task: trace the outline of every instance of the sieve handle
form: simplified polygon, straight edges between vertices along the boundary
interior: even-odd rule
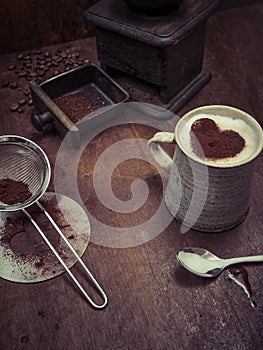
[[[37,201],[36,203],[41,210],[46,216],[49,220],[60,236],[74,255],[77,259],[96,287],[102,297],[104,301],[101,305],[96,304],[87,293],[72,273],[58,253],[43,232],[37,223],[26,209],[22,209],[23,212],[33,225],[56,257],[69,275],[88,301],[93,307],[97,309],[101,309],[106,306],[108,301],[105,293],[99,284],[89,270],[80,257],[68,241],[64,235],[55,222],[43,206]]]

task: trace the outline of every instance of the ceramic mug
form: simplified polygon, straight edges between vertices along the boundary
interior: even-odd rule
[[[178,121],[174,133],[164,132],[158,132],[148,141],[148,146],[156,162],[169,173],[168,180],[164,195],[166,204],[173,216],[186,227],[207,232],[220,232],[235,227],[245,218],[249,208],[250,196],[255,160],[262,150],[263,142],[262,128],[254,118],[243,111],[232,107],[221,105],[212,105],[197,108],[187,113]],[[161,148],[159,143],[176,143],[176,148],[173,159]],[[241,149],[234,149],[241,141]],[[199,144],[199,151],[194,147]],[[206,152],[210,150],[211,154]]]

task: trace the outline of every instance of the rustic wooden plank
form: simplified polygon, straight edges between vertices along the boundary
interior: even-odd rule
[[[191,230],[183,235],[180,231],[180,224],[174,221],[156,238],[139,246],[122,249],[103,247],[91,242],[83,258],[108,293],[109,305],[102,311],[94,311],[83,299],[65,274],[52,280],[36,284],[19,284],[2,280],[0,284],[1,298],[0,344],[2,349],[183,349],[258,349],[262,347],[263,311],[263,295],[262,264],[246,266],[257,307],[252,309],[243,290],[227,278],[227,272],[222,273],[216,280],[204,280],[190,274],[178,265],[175,256],[177,250],[189,245],[205,246],[224,258],[234,255],[262,254],[262,205],[263,157],[259,156],[253,186],[251,208],[245,221],[235,229],[219,234],[205,234]],[[218,13],[209,20],[205,58],[205,66],[212,71],[213,80],[180,111],[180,115],[200,105],[219,103],[228,104],[241,108],[252,114],[262,123],[262,70],[260,36],[262,5],[230,10]],[[87,146],[78,166],[79,188],[88,210],[100,220],[109,225],[123,228],[123,235],[128,234],[128,227],[141,222],[157,210],[162,192],[162,184],[156,169],[144,162],[132,160],[119,166],[114,172],[112,180],[114,190],[119,199],[126,200],[131,197],[130,184],[139,175],[148,183],[151,190],[149,200],[138,212],[130,215],[110,211],[100,203],[93,188],[92,174],[98,158],[110,145],[126,138],[150,138],[154,132],[154,128],[135,125],[112,127],[98,136]],[[30,114],[34,111],[33,107],[28,108],[21,114],[9,112],[10,105],[18,101],[21,91],[0,87],[1,103],[0,134],[15,133],[28,137],[39,144],[47,153],[53,169],[61,138],[49,129],[42,134],[35,131],[30,123]],[[16,54],[0,57],[0,80],[9,79],[14,74],[6,69],[16,61]],[[94,42],[84,40],[77,43],[85,56],[95,62]],[[65,167],[62,180],[72,170]],[[138,144],[138,150],[143,152],[142,145]],[[73,271],[78,272],[78,268],[74,266]],[[96,234],[96,226],[91,229]],[[52,181],[50,191],[54,189]]]

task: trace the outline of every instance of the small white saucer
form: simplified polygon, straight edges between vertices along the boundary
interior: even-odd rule
[[[66,271],[62,266],[35,229],[25,216],[22,211],[14,212],[0,212],[0,277],[9,281],[25,283],[33,283],[47,280],[55,277]],[[39,201],[44,206],[80,257],[82,256],[87,248],[90,237],[90,225],[89,220],[85,212],[79,204],[68,197],[50,192],[46,192]],[[44,218],[48,229],[47,236],[52,241],[55,248],[66,264],[70,269],[77,261],[77,260],[58,234],[45,217]],[[36,206],[31,206],[28,210],[36,220],[42,216],[40,209]],[[40,225],[43,220],[40,220],[39,225],[45,234],[45,228]],[[35,235],[40,236],[30,240]]]

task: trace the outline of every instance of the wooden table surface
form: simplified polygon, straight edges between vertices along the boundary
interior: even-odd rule
[[[261,349],[263,344],[263,264],[244,266],[257,306],[252,308],[242,288],[229,279],[226,270],[217,279],[207,280],[194,276],[178,265],[175,252],[186,246],[198,246],[207,248],[222,257],[262,254],[263,240],[263,159],[262,154],[258,159],[253,184],[250,210],[245,220],[237,228],[218,234],[205,234],[191,230],[181,234],[181,225],[174,220],[156,237],[143,244],[120,249],[94,244],[96,238],[92,239],[82,257],[105,290],[109,299],[108,306],[102,310],[94,310],[85,301],[66,274],[44,282],[27,284],[1,280],[0,285],[1,299],[0,348],[4,350],[19,349],[202,349]],[[212,80],[179,112],[179,116],[196,107],[209,104],[226,104],[245,110],[263,124],[262,73],[262,4],[219,12],[209,19],[208,24],[204,66],[212,72]],[[128,214],[111,211],[101,204],[93,188],[92,176],[96,162],[103,152],[115,142],[131,138],[149,139],[154,133],[153,127],[127,124],[110,128],[94,138],[87,146],[80,159],[78,171],[78,184],[82,201],[89,211],[97,220],[111,227],[123,228],[123,235],[128,237],[129,228],[147,221],[157,211],[162,195],[162,183],[156,169],[142,160],[130,160],[120,165],[112,175],[113,191],[119,199],[124,201],[131,198],[131,182],[140,176],[148,184],[150,193],[147,202],[137,212]],[[1,107],[0,122],[0,134],[16,134],[27,137],[40,145],[48,155],[53,171],[61,139],[50,127],[43,133],[34,130],[29,117],[35,110],[33,106],[24,106],[24,113],[10,112],[10,106],[20,100],[28,83],[24,78],[18,78],[20,89],[0,88]],[[96,63],[94,38],[70,43],[79,52],[81,57]],[[14,80],[15,73],[7,68],[17,63],[17,53],[0,57],[0,80]],[[54,175],[48,190],[54,191]],[[91,225],[91,235],[96,235],[96,226]],[[54,52],[58,47],[50,47],[49,51]],[[71,270],[78,274],[79,269],[75,267]],[[64,169],[64,174],[70,171],[70,167]]]

